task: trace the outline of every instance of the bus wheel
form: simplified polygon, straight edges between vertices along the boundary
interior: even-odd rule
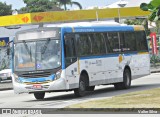
[[[79,88],[75,89],[74,92],[75,96],[80,97],[84,96],[86,93],[87,85],[87,81],[85,77],[85,75],[81,75],[80,78],[79,84]]]
[[[45,93],[46,92],[35,92],[34,95],[34,97],[38,100],[44,99]]]
[[[94,91],[95,87],[96,86],[89,86],[87,89],[87,91]]]
[[[114,84],[115,89],[119,90],[123,89],[127,89],[130,88],[131,84],[131,74],[129,69],[125,69],[123,75],[123,82]]]

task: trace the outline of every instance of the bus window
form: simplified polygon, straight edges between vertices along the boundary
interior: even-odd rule
[[[120,42],[120,48],[122,52],[124,51],[125,47],[126,47],[125,42],[124,32],[119,32]]]
[[[74,40],[74,36],[69,34],[68,34],[66,35],[65,36],[65,59],[66,67],[72,63],[75,62],[76,58],[76,54]]]
[[[119,42],[118,33],[116,32],[108,32],[107,34],[108,44],[110,44],[110,48],[111,47],[113,52],[120,52],[121,51],[119,47]]]
[[[91,55],[91,43],[89,39],[88,34],[76,34],[76,39],[78,42],[78,49],[77,49],[80,56],[84,56]]]
[[[91,42],[93,42],[93,50],[94,48],[93,52],[95,55],[99,55],[106,54],[105,42],[103,37],[101,33],[95,33],[94,35],[94,39],[92,40],[95,40]]]
[[[138,52],[139,51],[148,51],[147,40],[146,41],[146,36],[144,31],[138,31],[140,32],[135,32],[136,38],[136,43]]]
[[[108,39],[108,33],[103,33],[104,38],[105,40],[107,51],[107,53],[112,53],[113,51],[112,47],[111,46],[110,41]]]
[[[120,35],[121,40],[121,44],[122,46],[123,44],[122,51],[126,52],[127,51],[136,51],[136,38],[134,34],[134,32],[124,32],[124,38],[122,32]]]

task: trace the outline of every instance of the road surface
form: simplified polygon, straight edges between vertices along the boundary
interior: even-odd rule
[[[113,86],[112,85],[100,86],[96,86],[96,88],[94,92],[90,92],[89,94],[84,97],[80,97],[80,98],[75,97],[73,91],[69,92],[60,92],[46,93],[45,99],[40,101],[38,101],[34,98],[33,94],[14,94],[14,91],[12,90],[0,91],[0,108],[63,108],[72,104],[80,103],[86,101],[98,99],[109,98],[119,95],[124,94],[131,92],[139,91],[156,88],[160,87],[160,73],[155,73],[148,76],[132,81],[132,86],[130,89],[126,90],[115,90]]]

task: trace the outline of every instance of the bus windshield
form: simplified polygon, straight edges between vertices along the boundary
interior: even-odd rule
[[[23,41],[19,43],[16,43],[14,49],[16,50],[15,53],[15,71],[27,71],[44,70],[57,68],[61,66],[61,59],[60,40],[53,39],[47,38],[47,39],[39,41],[29,42]]]

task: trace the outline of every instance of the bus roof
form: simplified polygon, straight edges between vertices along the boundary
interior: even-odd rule
[[[94,21],[92,22],[82,22],[66,23],[62,23],[52,24],[48,24],[44,25],[44,27],[35,28],[21,31],[20,31],[15,34],[27,32],[31,32],[35,30],[47,30],[47,28],[53,29],[54,28],[58,28],[54,30],[59,30],[61,28],[65,28],[65,31],[68,32],[95,32],[112,31],[133,31],[144,30],[144,27],[139,25],[132,25],[120,24],[116,22],[100,21]]]
[[[70,28],[68,27],[73,28],[84,28],[82,27],[87,28],[91,28],[96,27],[94,28],[99,27],[113,27],[111,26],[116,27],[128,27],[133,28],[134,31],[140,30],[144,30],[144,27],[140,25],[133,25],[121,24],[116,22],[106,21],[93,21],[91,22],[81,22],[67,23],[52,24],[45,25],[47,26],[45,27],[57,27],[64,28],[64,27],[68,28],[66,27]]]
[[[122,25],[116,22],[102,21],[93,21],[91,22],[80,22],[66,23],[51,24],[50,24],[45,27],[84,27],[99,26],[118,26]]]

